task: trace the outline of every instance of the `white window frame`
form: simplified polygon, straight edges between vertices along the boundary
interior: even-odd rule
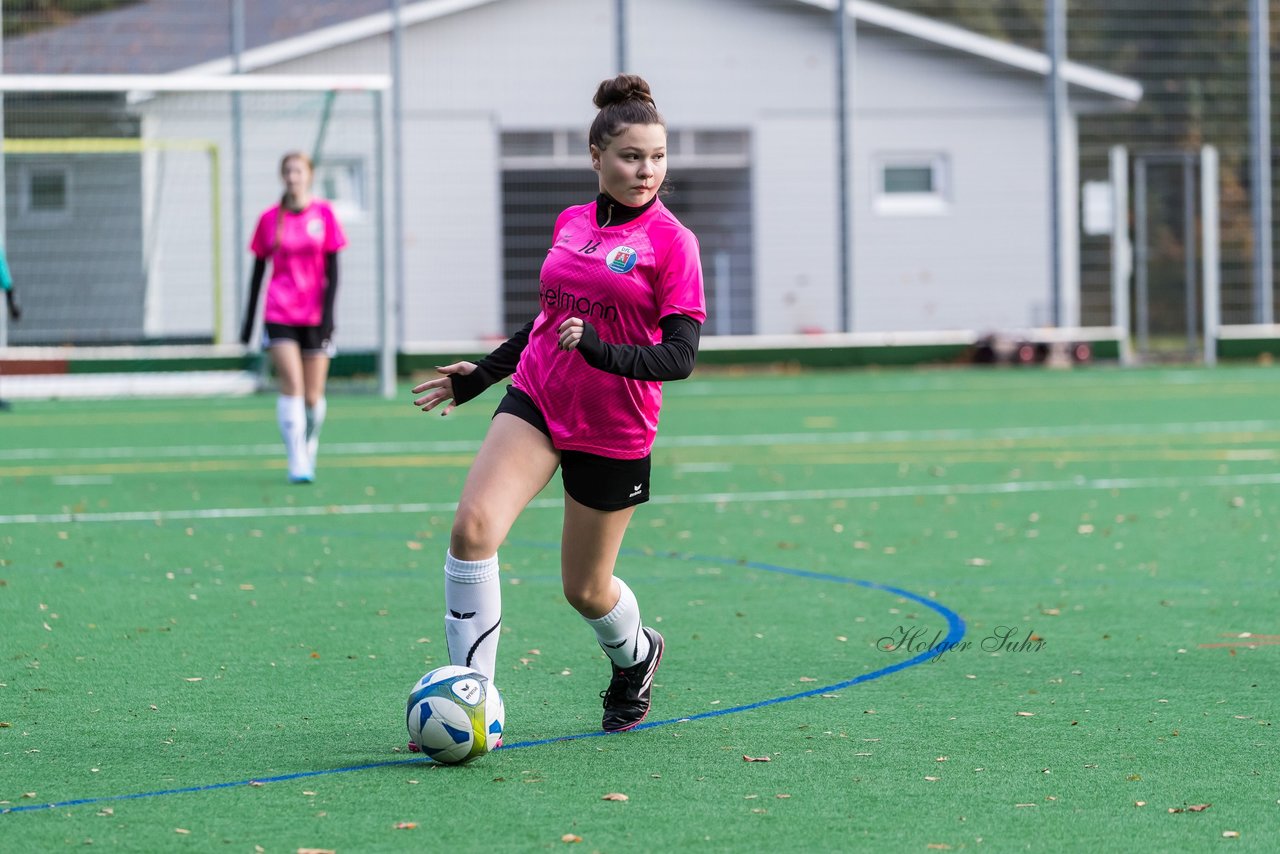
[[[874,158],[874,166],[872,208],[878,216],[942,216],[950,213],[950,169],[949,158],[944,154],[943,153],[893,154],[880,155]],[[886,171],[891,168],[905,168],[929,169],[931,173],[933,190],[929,192],[886,192],[885,187]]]
[[[72,168],[68,165],[55,163],[32,163],[22,165],[20,176],[21,184],[21,215],[24,220],[41,223],[62,223],[72,219],[73,194]],[[33,208],[32,182],[37,174],[57,173],[62,175],[64,183],[64,204],[62,208],[54,210]]]
[[[322,191],[325,170],[344,170],[352,176],[351,184],[359,198],[330,198],[320,191],[320,195],[329,201],[339,219],[345,224],[365,221],[369,214],[370,201],[368,197],[369,189],[365,159],[361,157],[337,155],[323,158],[318,168],[317,189]]]

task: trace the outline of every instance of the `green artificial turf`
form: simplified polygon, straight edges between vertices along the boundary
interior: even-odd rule
[[[1280,372],[1259,367],[1124,371],[1099,367],[1071,371],[908,369],[771,374],[706,371],[667,387],[651,502],[636,513],[617,567],[668,644],[647,727],[614,737],[597,734],[608,662],[559,592],[559,486],[555,481],[521,518],[501,552],[505,620],[497,681],[507,703],[506,747],[464,767],[437,767],[404,751],[403,701],[422,672],[444,664],[440,567],[457,494],[497,398],[496,391],[447,418],[417,413],[405,388],[398,400],[332,395],[317,484],[287,486],[271,398],[22,403],[0,416],[0,812],[0,852],[50,851],[69,847],[129,851],[730,851],[1280,850],[1280,783],[1274,722],[1280,670]]]

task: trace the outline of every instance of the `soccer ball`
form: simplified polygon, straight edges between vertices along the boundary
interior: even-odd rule
[[[498,690],[483,674],[462,666],[451,665],[433,669],[419,680],[409,695],[406,712],[406,721],[410,739],[427,756],[436,762],[451,764],[467,762],[501,745],[505,714],[504,703]]]

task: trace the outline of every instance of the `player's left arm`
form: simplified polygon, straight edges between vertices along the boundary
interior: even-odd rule
[[[655,291],[661,317],[658,324],[662,335],[661,343],[642,345],[604,343],[591,322],[578,318],[571,318],[559,326],[559,345],[562,350],[579,350],[588,364],[598,369],[635,380],[664,381],[685,379],[692,373],[698,351],[702,321],[705,315],[701,262],[696,237],[686,229],[676,233],[667,245],[656,274]]]
[[[326,284],[324,294],[324,303],[321,327],[321,337],[325,340],[330,339],[335,329],[334,318],[334,310],[338,285],[338,269],[337,252],[325,252],[325,268]]]
[[[559,329],[561,349],[577,349],[589,365],[601,370],[635,380],[666,381],[685,379],[693,372],[699,345],[701,324],[692,318],[682,314],[669,314],[658,323],[663,336],[661,343],[652,345],[610,344],[601,340],[593,325],[588,321],[577,318],[567,319]]]

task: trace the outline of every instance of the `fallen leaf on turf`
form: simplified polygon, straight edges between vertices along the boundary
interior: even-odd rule
[[[966,564],[970,566],[981,567],[990,566],[990,560],[978,557],[967,559]]]
[[[27,799],[33,799],[37,796],[37,792],[26,792],[21,795],[22,798]]]
[[[194,682],[198,682],[203,680],[203,677],[185,677],[183,681]]]
[[[1142,807],[1148,804],[1147,803],[1146,801],[1135,801],[1134,805],[1137,807]]]
[[[1227,830],[1222,833],[1223,838],[1239,838],[1241,834],[1237,831]]]
[[[803,683],[814,682],[818,680],[810,677],[805,676],[801,676],[798,681]]]
[[[97,816],[104,817],[110,817],[114,815],[114,811],[113,808],[107,807],[97,813]]]
[[[13,726],[10,722],[0,722],[0,728],[9,728]]]
[[[628,801],[630,797],[625,794],[614,792],[612,793],[608,793],[602,796],[602,800],[611,801]]]
[[[400,830],[414,829],[417,828],[417,824],[413,822],[400,822],[395,825],[395,829]]]
[[[942,778],[935,776],[925,776],[924,779],[931,782],[938,781]]]
[[[1014,805],[1016,808],[1033,807],[1039,806],[1034,803],[1018,803]]]
[[[192,832],[188,829],[182,828],[175,828],[175,833],[184,835],[188,835]]]
[[[411,540],[406,543],[408,549],[416,551],[422,550],[424,547],[421,542]]]
[[[1035,715],[1035,713],[1023,711],[1018,711],[1020,712],[1016,712],[1016,716],[1030,717]]]
[[[298,848],[296,854],[336,854],[335,850],[331,849],[307,848]]]
[[[582,841],[582,837],[574,834],[565,834],[561,837],[561,841],[565,843],[578,843]]]
[[[747,762],[767,762],[771,761],[771,757],[766,756],[760,757],[754,757],[744,755],[743,760]]]
[[[1201,812],[1206,810],[1210,808],[1211,804],[1197,804],[1195,805],[1191,805],[1187,807],[1187,810],[1191,812]]]
[[[779,793],[774,796],[778,799],[787,799],[791,798],[791,795],[786,793]]]
[[[947,844],[943,843],[928,843],[926,848],[933,850],[951,850],[951,846]]]
[[[248,785],[252,787],[261,787],[265,784],[263,782],[254,780],[255,781],[250,781]]]

